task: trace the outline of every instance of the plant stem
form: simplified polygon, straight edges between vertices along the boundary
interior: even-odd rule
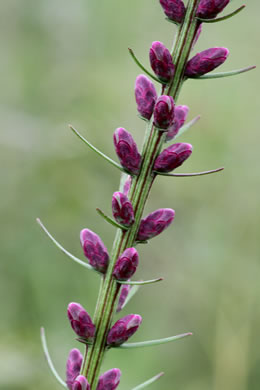
[[[117,259],[122,252],[127,248],[134,246],[145,204],[156,175],[152,170],[156,157],[160,152],[165,141],[165,133],[157,130],[153,125],[153,117],[147,127],[142,154],[142,165],[138,176],[133,178],[129,198],[132,203],[135,214],[135,222],[128,231],[117,230],[109,265],[99,297],[95,313],[94,320],[96,327],[96,336],[93,345],[87,350],[82,369],[82,374],[87,377],[92,390],[96,389],[100,369],[104,356],[106,348],[106,340],[116,306],[117,298],[120,286],[113,277],[112,273]],[[198,22],[195,16],[199,0],[189,0],[186,15],[183,23],[180,27],[173,54],[173,59],[175,66],[175,74],[173,80],[166,89],[163,89],[162,93],[170,95],[177,99],[181,87],[185,68],[196,32]]]

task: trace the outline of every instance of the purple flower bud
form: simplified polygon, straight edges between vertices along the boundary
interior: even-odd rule
[[[119,369],[115,368],[106,372],[101,376],[100,376],[97,387],[97,390],[115,390],[119,384],[120,382],[121,372]]]
[[[175,22],[180,23],[183,21],[186,11],[184,4],[182,0],[160,0],[160,3],[164,11],[164,12],[168,18]]]
[[[84,376],[80,375],[75,379],[75,380],[72,387],[72,390],[90,390],[90,386],[87,380]]]
[[[134,220],[134,212],[133,207],[127,196],[120,192],[116,192],[113,194],[112,201],[112,209],[113,215],[115,219],[118,223],[123,225],[127,227],[129,227],[133,224]]]
[[[113,275],[116,279],[121,280],[127,280],[132,277],[132,276],[135,272],[139,262],[139,256],[137,250],[134,248],[127,248],[121,255],[118,259],[116,263],[114,268]]]
[[[124,184],[123,191],[124,195],[128,196],[128,194],[130,190],[132,182],[132,178],[131,175],[128,175],[126,180]]]
[[[197,10],[197,14],[196,15],[201,18],[208,19],[215,18],[217,15],[219,13],[227,6],[230,0],[201,0]]]
[[[150,119],[153,113],[154,106],[157,99],[157,93],[155,88],[153,84],[147,77],[143,75],[139,75],[136,79],[135,86],[135,96],[137,105],[137,109],[140,114],[143,118]]]
[[[91,318],[84,308],[79,304],[73,302],[68,305],[68,307],[67,314],[72,328],[77,335],[84,338],[91,340],[94,336],[95,334],[95,326],[92,322]]]
[[[88,258],[90,265],[100,272],[105,273],[108,265],[109,257],[107,250],[99,236],[90,230],[88,229],[83,229],[80,234],[80,240],[84,253],[84,255]]]
[[[76,378],[80,373],[81,366],[82,364],[83,358],[79,350],[77,349],[72,349],[69,354],[66,366],[66,382],[69,389],[72,390],[72,386]]]
[[[137,146],[133,139],[132,135],[123,128],[117,128],[114,133],[113,137],[114,141],[115,149],[121,164],[129,173],[137,175],[139,173],[139,169],[141,164],[141,157],[138,151]]]
[[[166,134],[166,141],[170,141],[171,140],[176,136],[179,131],[179,130],[183,125],[186,120],[189,111],[189,107],[184,105],[178,105],[180,106],[175,106],[174,116],[174,120],[172,125],[169,128],[167,133]]]
[[[149,214],[148,216],[141,220],[140,227],[137,236],[137,240],[140,241],[144,241],[152,238],[158,235],[162,232],[171,224],[173,220],[175,215],[175,211],[171,209],[159,209]]]
[[[173,170],[182,165],[185,160],[191,155],[192,151],[192,145],[187,143],[176,143],[165,149],[160,154],[155,161],[154,168],[155,171],[167,173]]]
[[[118,346],[128,340],[138,329],[142,321],[142,317],[139,315],[130,314],[117,321],[110,330],[108,334],[107,340],[107,344],[110,346]]]
[[[117,307],[116,311],[117,313],[121,311],[123,306],[130,291],[131,287],[130,285],[122,285],[119,298]]]
[[[164,129],[168,129],[169,126],[173,123],[174,117],[174,101],[172,97],[167,95],[163,95],[158,98],[154,110],[154,125],[159,128]]]
[[[169,51],[161,42],[156,41],[154,42],[153,42],[149,52],[150,62],[152,68],[154,72],[158,78],[164,81],[169,81],[174,75],[175,68],[173,63],[171,54]]]
[[[185,75],[189,77],[194,77],[203,75],[213,70],[225,62],[229,54],[228,49],[220,47],[208,49],[197,54],[192,58],[188,62],[185,71]]]

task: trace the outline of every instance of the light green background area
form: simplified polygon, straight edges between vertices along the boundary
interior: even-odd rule
[[[166,22],[158,0],[107,1],[81,0],[7,0],[0,3],[1,90],[0,97],[1,134],[0,143],[1,198],[0,207],[1,232],[0,295],[1,310],[0,329],[0,388],[4,390],[60,389],[48,369],[40,346],[39,327],[45,325],[50,350],[57,369],[63,377],[68,351],[78,345],[66,317],[66,305],[72,301],[80,302],[92,315],[98,290],[98,277],[74,264],[55,248],[36,224],[35,218],[40,217],[53,234],[72,253],[82,258],[78,232],[85,226],[99,234],[110,250],[115,231],[95,213],[96,206],[111,214],[111,194],[118,189],[119,172],[89,150],[69,131],[67,124],[71,123],[104,152],[116,159],[112,139],[113,130],[120,125],[131,131],[141,148],[145,124],[137,117],[133,91],[135,78],[140,73],[127,52],[129,46],[148,67],[148,51],[152,41],[159,40],[170,46],[176,26]],[[142,288],[122,314],[137,313],[143,315],[143,324],[132,340],[139,341],[193,331],[192,337],[171,344],[139,350],[114,350],[107,355],[102,371],[118,366],[123,373],[120,389],[128,390],[159,372],[164,370],[165,376],[150,388],[165,390],[258,390],[260,381],[259,303],[260,297],[259,231],[260,227],[259,195],[260,187],[259,164],[259,70],[227,79],[186,82],[178,103],[190,105],[189,120],[201,113],[200,123],[179,140],[193,143],[194,154],[178,172],[205,170],[225,166],[225,172],[210,176],[195,178],[157,178],[146,208],[146,213],[161,207],[173,207],[176,211],[175,221],[165,233],[140,248],[140,265],[135,279],[147,279],[164,276],[164,282]],[[224,46],[230,48],[230,55],[222,70],[230,70],[259,63],[259,1],[250,0],[245,11],[229,21],[205,26],[197,47],[197,51],[216,46]],[[242,4],[238,1],[232,1],[229,11]]]

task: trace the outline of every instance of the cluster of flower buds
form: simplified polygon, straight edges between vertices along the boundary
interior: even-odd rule
[[[148,216],[141,220],[140,226],[139,229],[137,236],[137,241],[145,241],[150,239],[158,235],[164,231],[172,222],[174,218],[175,214],[175,211],[171,209],[163,208],[165,209],[159,209],[149,214]]]
[[[67,361],[66,368],[66,383],[69,390],[90,390],[90,386],[86,378],[82,375],[80,375],[80,372],[83,359],[82,355],[78,349],[72,349],[69,354]],[[97,390],[115,390],[120,383],[121,371],[117,367],[106,372],[100,376],[97,387]]]
[[[99,236],[90,230],[88,229],[83,229],[80,233],[80,239],[81,245],[83,249],[84,254],[89,261],[90,265],[98,271],[102,273],[106,272],[108,266],[109,258],[108,252],[105,246]]]
[[[133,207],[131,203],[125,194],[121,192],[116,192],[113,194],[112,201],[112,212],[115,219],[118,223],[126,227],[130,227],[133,224],[134,220],[134,212]]]
[[[216,17],[228,4],[231,0],[201,0],[198,7],[196,15],[201,18],[206,19],[212,19]]]
[[[114,138],[114,143],[116,152],[122,166],[125,170],[131,174],[138,175],[141,163],[141,157],[138,151],[137,146],[131,134],[123,128],[117,128],[114,133],[113,140]]]
[[[163,9],[166,16],[171,20],[176,23],[180,23],[183,21],[186,11],[185,5],[184,4],[182,0],[160,0],[160,3]]]
[[[74,331],[78,336],[86,339],[91,341],[94,337],[95,333],[95,326],[92,321],[90,316],[82,306],[78,303],[71,302],[68,306],[67,313],[71,326]]]
[[[120,319],[113,325],[108,334],[107,339],[107,345],[110,346],[118,346],[122,344],[128,340],[138,329],[142,321],[142,317],[140,315],[130,314]]]

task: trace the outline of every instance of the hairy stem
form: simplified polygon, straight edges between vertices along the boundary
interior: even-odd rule
[[[96,389],[100,369],[106,350],[106,340],[117,302],[117,297],[120,287],[112,275],[115,263],[120,254],[127,248],[134,246],[145,204],[155,177],[155,175],[152,170],[155,159],[160,152],[165,141],[165,133],[157,130],[153,125],[153,119],[151,119],[146,132],[142,155],[142,165],[138,176],[134,178],[132,183],[129,197],[132,203],[135,214],[135,222],[128,231],[117,230],[109,265],[99,296],[94,318],[94,322],[96,326],[96,336],[93,344],[86,352],[82,369],[82,374],[88,378],[92,390]],[[195,16],[199,0],[190,0],[187,6],[187,12],[183,23],[180,27],[174,47],[173,54],[173,59],[175,66],[175,74],[173,79],[167,87],[162,89],[162,93],[170,95],[176,100],[179,94],[182,84],[184,71],[191,49],[198,24],[198,22]]]

